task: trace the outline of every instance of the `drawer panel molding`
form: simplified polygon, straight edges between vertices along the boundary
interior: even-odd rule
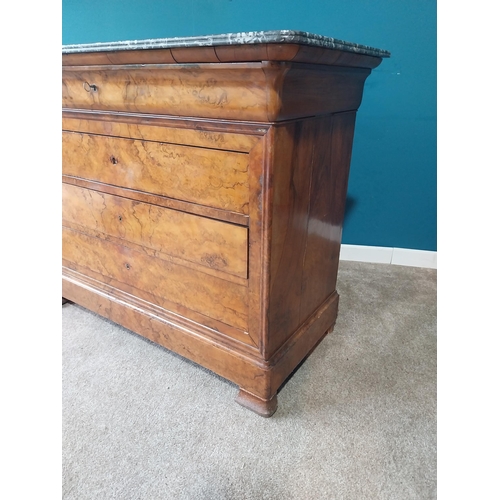
[[[63,225],[70,223],[102,233],[103,238],[112,237],[122,239],[125,243],[130,242],[140,246],[218,271],[235,275],[247,279],[247,266],[248,232],[247,228],[154,205],[148,204],[63,183],[62,191],[63,207]]]
[[[248,180],[248,154],[146,141],[71,132],[63,132],[63,153],[62,158],[63,174],[92,180],[169,197],[231,211],[248,214],[249,189]]]
[[[160,306],[163,299],[178,305],[178,311],[188,315],[191,310],[240,329],[248,331],[248,288],[150,256],[129,248],[64,227],[62,234],[63,240],[62,248],[63,258],[69,268],[81,272],[87,270],[94,278],[127,292],[147,299],[151,295],[157,298]]]

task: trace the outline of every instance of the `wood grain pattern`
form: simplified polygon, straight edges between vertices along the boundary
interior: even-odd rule
[[[273,199],[269,318],[269,341],[266,347],[266,359],[270,358],[324,300],[335,291],[343,217],[355,116],[354,112],[308,119],[277,127],[274,146]]]
[[[122,245],[118,245],[102,239],[92,237],[78,231],[63,227],[63,258],[69,268],[79,271],[86,270],[91,271],[91,276],[126,292],[145,298],[150,298],[140,292],[144,291],[160,299],[165,299],[175,303],[186,309],[192,310],[225,323],[246,331],[248,322],[248,288],[157,258],[152,257]],[[156,304],[163,305],[161,300]],[[157,279],[162,276],[166,279]]]
[[[217,63],[168,65],[80,66],[68,66],[63,71],[63,107],[68,108],[146,113],[265,122],[280,121],[320,114],[355,110],[359,107],[364,83],[371,69],[270,61],[259,63]],[[92,84],[96,90],[89,90]]]
[[[63,56],[63,296],[215,372],[239,385],[238,403],[266,417],[276,410],[278,389],[335,325],[339,300],[336,285],[341,235],[355,121],[366,78],[382,59],[342,51],[286,43],[128,51]]]
[[[181,116],[196,116],[212,118],[244,119],[262,121],[267,120],[265,78],[259,63],[242,63],[238,65],[208,63],[203,65],[191,64],[169,65],[167,74],[163,65],[77,67],[66,67],[63,71],[63,107],[88,109],[176,115]],[[96,91],[86,91],[84,87],[85,82],[96,86]]]
[[[270,268],[270,286],[268,326],[269,330],[265,356],[268,360],[276,350],[300,325],[300,311],[302,276],[303,254],[307,239],[307,228],[309,212],[311,177],[311,163],[314,150],[316,129],[314,125],[314,118],[282,126],[276,127],[273,148],[274,153],[273,166],[272,234]]]
[[[201,325],[189,324],[181,315],[176,320],[166,319],[152,311],[148,305],[138,300],[132,303],[120,296],[115,296],[92,286],[92,282],[84,282],[64,273],[63,278],[63,293],[68,299],[117,323],[207,368],[240,386],[249,397],[251,404],[247,405],[241,398],[237,401],[255,412],[253,406],[256,400],[262,401],[261,406],[271,408],[277,403],[276,396],[278,390],[296,366],[311,353],[326,334],[328,325],[333,325],[337,316],[338,306],[338,298],[337,294],[319,308],[315,317],[301,327],[295,334],[272,359],[272,363],[264,362],[250,352],[241,352],[234,347],[207,339],[206,329]]]
[[[316,147],[312,165],[312,178],[307,230],[307,238],[304,253],[301,290],[300,317],[301,324],[313,312],[316,307],[335,291],[336,287],[344,214],[355,122],[355,113],[345,113],[316,120],[316,141],[324,147]]]
[[[151,117],[138,119],[137,116],[125,116],[121,115],[107,116],[96,114],[90,116],[80,113],[71,113],[67,112],[63,114],[62,125],[63,131],[69,131],[93,134],[114,136],[125,138],[168,143],[174,144],[248,153],[259,141],[259,136],[246,133],[230,133],[219,130],[211,130],[210,125],[205,125],[204,129],[200,129],[200,124],[195,121],[191,122],[191,128],[181,128],[178,120],[163,120]],[[261,136],[264,131],[260,129],[259,133]]]
[[[135,112],[92,110],[63,108],[62,113],[63,118],[70,118],[86,120],[94,120],[106,122],[120,122],[128,124],[159,126],[174,128],[178,129],[181,138],[184,131],[192,130],[201,132],[202,134],[206,132],[225,135],[240,134],[246,136],[256,136],[257,140],[267,132],[269,125],[265,123],[237,120],[227,120],[206,118],[191,116],[179,116],[137,113]],[[247,147],[241,151],[248,152]],[[222,147],[225,149],[231,150],[231,148]],[[198,145],[194,143],[189,145]]]
[[[104,237],[110,236],[148,248],[160,254],[167,254],[205,267],[247,278],[247,262],[248,232],[247,228],[165,208],[69,185],[63,184],[62,194],[63,204],[63,224],[70,223],[97,231]]]
[[[206,206],[153,194],[94,181],[66,175],[62,175],[62,179],[64,183],[82,187],[96,191],[123,197],[138,201],[197,215],[244,226],[248,226],[249,216],[238,213]]]
[[[267,251],[269,227],[267,215],[268,205],[268,172],[263,168],[268,142],[266,136],[257,144],[250,154],[249,171],[250,199],[249,205],[250,209],[249,224],[249,312],[248,333],[262,353],[264,348],[263,334],[266,330],[267,302],[267,295],[266,291],[268,278],[267,267]]]
[[[197,363],[247,389],[250,393],[264,396],[269,393],[270,385],[269,381],[270,371],[257,357],[247,353],[240,352],[233,346],[229,347],[219,342],[215,342],[206,336],[206,330],[192,325],[188,326],[180,315],[178,321],[166,320],[162,316],[155,314],[139,302],[132,305],[128,300],[122,300],[69,276],[63,274],[63,293],[68,299],[117,323],[184,357]]]
[[[113,300],[133,308],[139,308],[145,310],[150,315],[159,318],[163,321],[175,323],[181,327],[196,331],[210,341],[246,354],[255,356],[259,352],[246,331],[187,308],[173,301],[158,297],[142,289],[140,296],[134,292],[134,288],[111,279],[103,282],[103,276],[63,259],[62,273],[63,277],[63,289],[67,280],[71,281],[84,289],[90,289],[96,294],[109,297]],[[106,318],[106,310],[99,313]]]
[[[279,389],[296,367],[305,359],[310,355],[325,335],[329,333],[333,327],[336,321],[338,312],[339,296],[335,291],[324,303],[320,304],[313,314],[294,333],[280,348],[272,357],[268,363],[272,374],[269,380],[269,385],[266,399],[270,399]]]
[[[248,214],[248,155],[239,153],[189,147],[170,144],[68,132],[63,132],[63,174],[74,176],[152,193],[242,213]]]
[[[269,95],[269,121],[276,121],[290,120],[313,115],[321,115],[356,110],[360,106],[364,82],[370,73],[370,69],[358,68],[336,67],[322,65],[296,64],[269,62],[263,62],[263,68],[269,79],[268,83]]]

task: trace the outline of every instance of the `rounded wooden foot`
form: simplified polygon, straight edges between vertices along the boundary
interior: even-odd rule
[[[277,396],[275,395],[269,400],[264,400],[259,398],[254,395],[249,393],[242,389],[241,388],[236,398],[236,402],[246,408],[256,413],[261,416],[266,417],[271,417],[275,412],[277,408]]]
[[[335,328],[336,321],[334,321],[334,322],[327,330],[325,334],[326,335],[331,334],[334,330],[334,326]]]

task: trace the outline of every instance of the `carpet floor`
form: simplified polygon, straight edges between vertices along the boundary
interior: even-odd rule
[[[340,298],[339,315],[334,332],[326,337],[278,393],[278,411],[269,419],[262,418],[234,403],[238,387],[216,375],[76,305],[68,303],[62,307],[63,364],[62,495],[64,500],[164,500],[294,500],[435,499],[437,486],[436,417],[436,270],[388,265],[340,261],[338,284]]]

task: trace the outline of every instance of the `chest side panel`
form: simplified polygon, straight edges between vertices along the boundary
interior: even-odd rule
[[[269,331],[268,356],[275,352],[306,322],[311,320],[315,312],[325,305],[335,294],[347,182],[350,162],[355,112],[349,112],[308,119],[277,127],[274,141],[272,231],[270,272]]]

